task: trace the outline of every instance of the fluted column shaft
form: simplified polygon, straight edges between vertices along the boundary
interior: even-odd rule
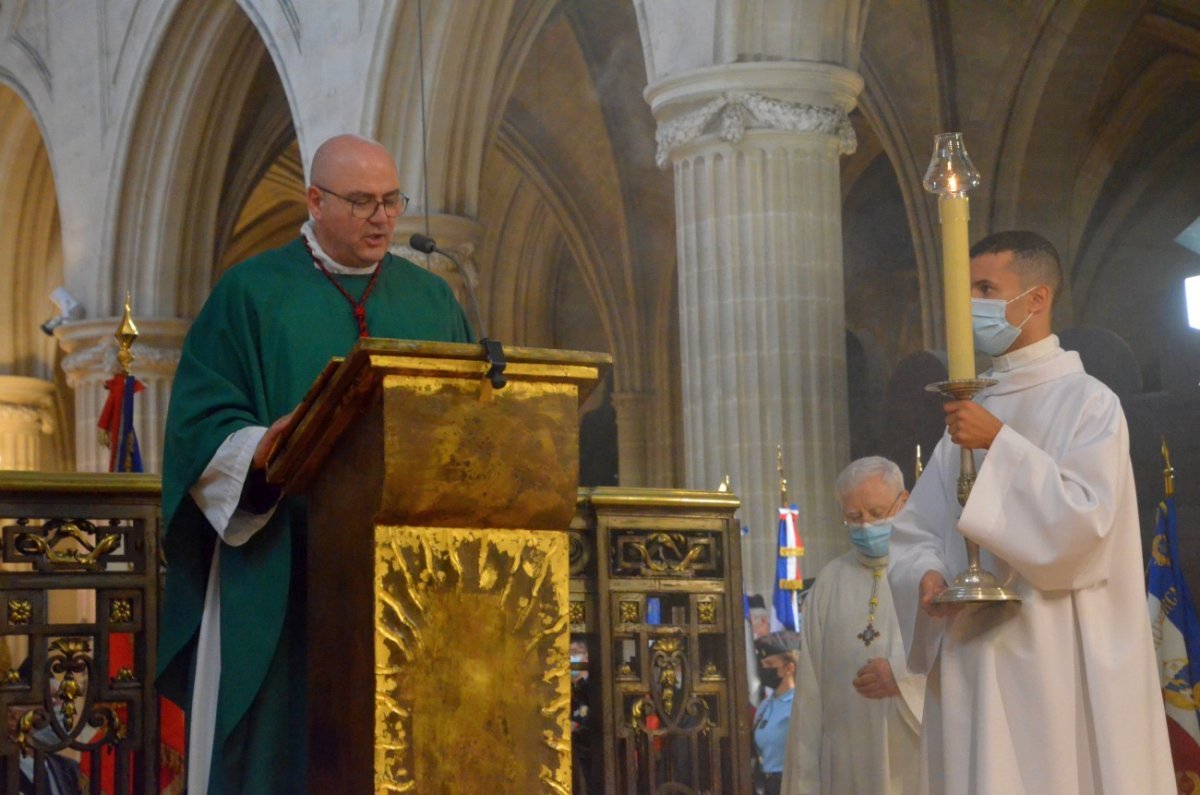
[[[51,459],[49,437],[62,429],[57,428],[55,404],[55,384],[41,379],[21,376],[0,375],[0,470],[57,470],[59,462]]]
[[[853,134],[846,116],[863,84],[857,75],[837,66],[791,62],[726,66],[676,75],[649,87],[646,93],[660,123],[658,134],[660,162],[669,157],[675,172],[684,439],[687,487],[714,488],[728,474],[743,505],[739,516],[750,529],[744,565],[748,589],[768,593],[773,580],[779,488],[775,450],[782,445],[790,498],[800,509],[801,527],[809,552],[804,565],[809,576],[845,546],[832,484],[848,457],[848,445],[839,153],[853,150]]]
[[[102,472],[108,469],[109,451],[100,444],[97,424],[108,393],[104,385],[118,370],[117,345],[113,335],[120,324],[120,318],[105,318],[64,324],[54,331],[65,355],[62,364],[68,383],[75,392],[76,469],[83,472]],[[140,318],[134,317],[140,335],[132,348],[135,357],[131,371],[146,387],[137,395],[135,405],[135,426],[146,472],[161,473],[163,437],[173,378],[179,361],[180,352],[190,321],[179,319]]]

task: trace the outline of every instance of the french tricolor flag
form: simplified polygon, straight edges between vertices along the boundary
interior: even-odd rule
[[[798,530],[799,516],[797,506],[793,504],[779,509],[779,521],[776,578],[773,594],[771,624],[774,631],[781,629],[800,631],[801,616],[800,611],[801,591],[803,587],[803,576],[801,568],[801,559],[804,554],[804,545]]]

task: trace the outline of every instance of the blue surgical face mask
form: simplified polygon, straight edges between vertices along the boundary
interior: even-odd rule
[[[1004,354],[1017,338],[1021,329],[1034,314],[1030,313],[1020,325],[1014,326],[1006,319],[1006,305],[1019,299],[1036,289],[1036,284],[1010,300],[976,298],[972,298],[972,316],[975,348],[992,356],[998,356]]]
[[[889,518],[869,524],[850,525],[850,539],[854,546],[867,557],[874,558],[882,557],[888,554],[890,536],[892,529],[893,519]]]

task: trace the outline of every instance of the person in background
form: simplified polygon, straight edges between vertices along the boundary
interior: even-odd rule
[[[874,456],[853,461],[838,477],[835,485],[852,549],[823,567],[803,604],[802,637],[792,723],[782,790],[787,795],[886,795],[916,793],[918,785],[920,738],[925,678],[911,674],[906,666],[903,641],[886,576],[892,519],[908,499],[899,467],[886,458]]]
[[[779,795],[786,750],[789,724],[793,708],[794,683],[801,637],[796,633],[784,630],[767,634],[754,641],[761,683],[773,692],[757,708],[753,721],[754,743],[759,777],[764,795]]]

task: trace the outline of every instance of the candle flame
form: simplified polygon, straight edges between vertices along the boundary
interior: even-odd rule
[[[955,193],[958,191],[957,180],[957,176],[953,174],[948,175],[947,190],[951,193]]]

